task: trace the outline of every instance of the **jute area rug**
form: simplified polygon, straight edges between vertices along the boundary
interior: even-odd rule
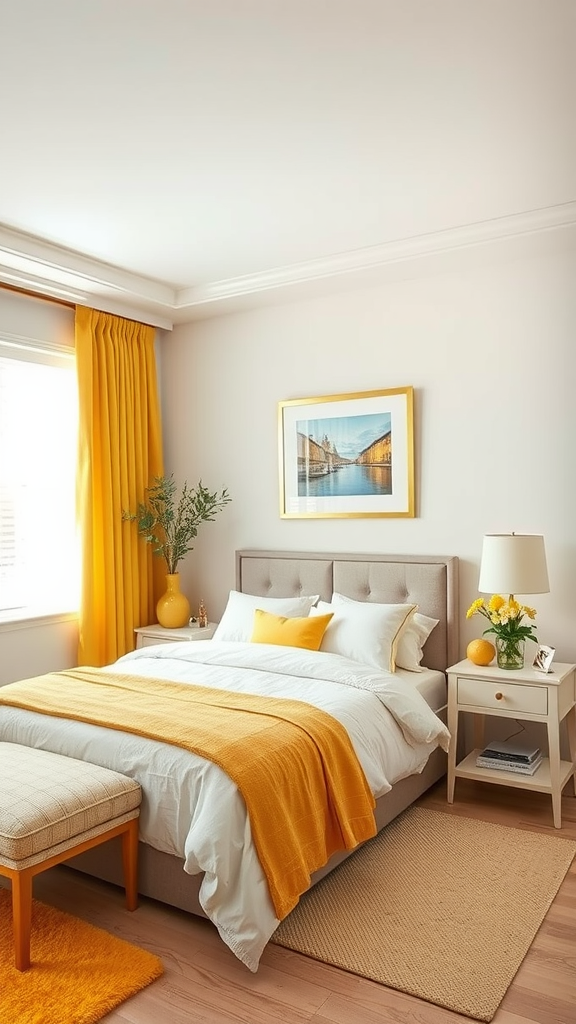
[[[308,892],[277,930],[271,941],[477,1020],[491,1021],[529,948],[576,853],[575,842],[413,806]]]
[[[37,901],[33,902],[31,953],[31,969],[20,973],[14,966],[10,890],[0,889],[0,1024],[93,1024],[126,999],[159,977],[164,972],[161,960],[152,954],[70,915]]]

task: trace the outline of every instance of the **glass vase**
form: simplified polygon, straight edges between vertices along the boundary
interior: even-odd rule
[[[524,665],[525,643],[524,639],[520,638],[508,638],[496,637],[496,646],[497,664],[499,668],[506,670],[515,670],[522,669]]]

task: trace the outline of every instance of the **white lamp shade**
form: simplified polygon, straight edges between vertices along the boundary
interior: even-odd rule
[[[513,595],[535,594],[550,592],[543,535],[496,534],[484,536],[478,589],[482,593]]]

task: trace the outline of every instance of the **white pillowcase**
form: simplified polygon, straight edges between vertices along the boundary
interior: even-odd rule
[[[421,664],[423,656],[423,647],[431,632],[440,621],[417,612],[407,625],[399,640],[396,658],[397,667],[416,672],[421,672],[425,670]]]
[[[439,621],[416,611],[407,621],[398,639],[395,659],[396,667],[415,672],[423,671],[421,663],[423,655],[423,647],[430,634]],[[354,605],[361,608],[376,607],[383,609],[398,606],[364,602],[357,602],[338,593],[334,593],[332,599],[333,605]]]
[[[311,614],[326,614],[331,611],[334,615],[326,630],[320,648],[324,652],[335,653],[381,670],[394,672],[397,646],[400,635],[407,622],[415,613],[417,606],[405,604],[391,605],[381,605],[357,602],[335,602],[331,604],[319,601],[317,607],[311,610]]]
[[[295,598],[268,598],[231,591],[228,600],[226,608],[220,621],[213,635],[214,640],[240,641],[249,642],[254,628],[254,613],[257,608],[279,615],[287,617],[307,616],[320,595],[306,596]]]

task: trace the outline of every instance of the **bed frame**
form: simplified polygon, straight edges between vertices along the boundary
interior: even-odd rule
[[[353,554],[250,550],[236,551],[236,590],[264,597],[290,597],[317,593],[323,601],[329,601],[334,590],[355,600],[385,603],[416,603],[422,613],[440,620],[425,645],[423,663],[430,668],[443,671],[458,660],[458,561],[457,557],[372,554]],[[139,893],[167,904],[206,917],[197,898],[202,875],[189,876],[183,870],[183,861],[140,843],[139,854]],[[438,748],[432,755],[422,773],[400,780],[391,791],[378,800],[375,812],[378,830],[382,829],[446,773],[446,754]],[[122,885],[121,850],[114,840],[67,862],[72,866],[107,881]],[[350,854],[345,852],[334,855],[325,867],[312,876],[312,885]]]

